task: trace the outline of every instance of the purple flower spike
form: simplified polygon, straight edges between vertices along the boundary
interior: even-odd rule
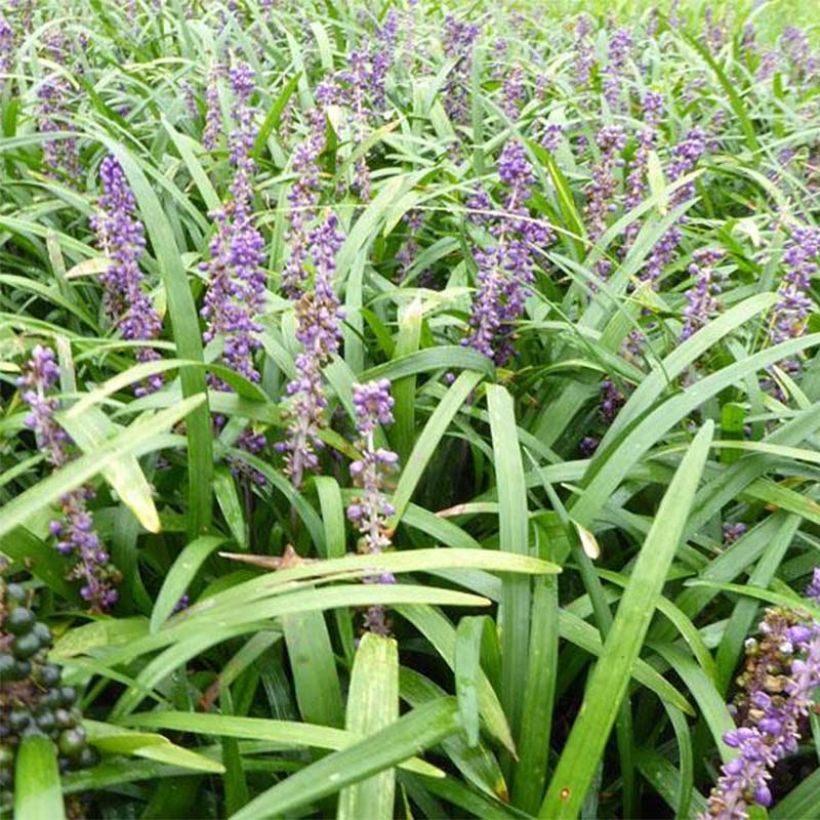
[[[209,342],[219,336],[224,336],[223,362],[251,381],[258,382],[260,376],[253,363],[253,354],[261,345],[255,334],[260,330],[257,320],[263,306],[265,291],[265,273],[262,268],[264,240],[253,224],[253,176],[256,166],[251,154],[256,134],[249,100],[254,88],[252,71],[246,64],[239,64],[231,68],[229,78],[234,97],[232,115],[235,125],[230,138],[231,162],[235,168],[230,200],[212,215],[218,227],[210,246],[211,259],[201,266],[209,281],[202,314],[206,320],[205,341]]]
[[[100,177],[104,193],[98,201],[98,213],[92,217],[91,223],[96,233],[98,246],[110,260],[109,268],[100,277],[104,290],[103,304],[107,317],[121,333],[124,339],[134,341],[149,341],[159,338],[163,323],[143,288],[143,275],[138,264],[145,247],[144,227],[136,215],[136,201],[118,161],[110,155],[101,162]],[[163,385],[162,375],[157,374],[134,390],[138,396],[153,392]],[[138,349],[137,358],[143,362],[157,360],[160,356],[153,348]]]
[[[806,596],[812,600],[816,605],[820,605],[820,567],[818,567],[813,570],[813,575],[812,580],[805,592]]]
[[[769,339],[772,344],[777,344],[803,335],[813,304],[809,294],[811,280],[818,270],[817,258],[820,254],[820,229],[807,226],[801,226],[794,229],[783,253],[783,262],[786,269],[777,291],[778,299],[775,305],[769,328]],[[791,359],[781,365],[789,372],[794,374],[799,372],[801,365],[799,359]]]
[[[577,21],[575,31],[575,86],[580,89],[586,87],[589,82],[592,69],[595,64],[594,50],[589,37],[591,30],[591,21],[588,15],[582,14]]]
[[[781,608],[768,609],[759,627],[761,638],[747,640],[745,669],[737,681],[743,689],[732,708],[742,725],[725,734],[723,739],[739,755],[722,766],[722,774],[710,796],[707,810],[701,819],[736,820],[748,817],[748,808],[755,803],[764,806],[772,805],[772,794],[769,785],[774,765],[797,750],[800,737],[800,725],[814,705],[814,692],[820,684],[820,623],[813,620],[805,621],[794,611]],[[807,593],[811,598],[820,586],[820,572],[817,568]]]
[[[5,17],[0,12],[0,91],[1,93],[7,78],[3,75],[9,72],[13,62],[15,43],[15,38],[13,29]]]
[[[311,249],[314,272],[313,287],[304,287],[301,295],[296,303],[297,337],[304,349],[295,359],[297,377],[287,385],[287,390],[290,400],[287,415],[289,422],[286,440],[276,445],[277,451],[285,454],[285,470],[295,488],[300,489],[306,472],[316,470],[319,465],[317,453],[323,446],[319,433],[324,425],[324,410],[327,404],[321,370],[339,349],[341,338],[340,326],[342,314],[338,297],[333,288],[333,278],[335,271],[335,257],[343,241],[335,215],[330,213],[323,223],[309,234],[307,244]],[[308,284],[306,271],[303,285]]]
[[[87,485],[63,495],[60,500],[63,520],[52,522],[49,528],[52,535],[58,539],[56,547],[61,554],[75,557],[75,563],[67,575],[69,579],[82,581],[81,595],[93,611],[103,612],[111,608],[117,599],[115,587],[122,577],[110,563],[108,555],[94,530],[92,517],[87,508],[87,501],[93,497],[93,490]],[[38,445],[53,468],[60,468],[70,461],[69,446],[72,441],[56,420],[55,415],[59,408],[59,400],[51,394],[59,379],[59,370],[52,350],[38,345],[33,349],[31,357],[23,369],[23,374],[17,382],[23,400],[31,410],[25,420],[26,426],[34,432]]]
[[[551,227],[542,221],[531,219],[525,204],[535,178],[522,144],[511,140],[505,145],[498,163],[499,178],[508,188],[502,210],[488,216],[478,212],[471,221],[478,224],[486,223],[495,241],[490,247],[474,252],[478,273],[478,288],[474,297],[470,323],[472,332],[463,342],[502,366],[513,352],[510,338],[513,324],[523,314],[524,306],[534,275],[534,251],[539,250],[554,238]],[[470,207],[482,211],[491,210],[490,200],[483,193],[470,201]]]
[[[456,61],[451,71],[444,89],[444,106],[449,116],[456,122],[466,121],[469,111],[469,80],[472,69],[473,46],[479,34],[479,28],[475,25],[459,21],[449,14],[444,20],[444,49],[446,57]]]
[[[675,259],[678,246],[682,238],[682,233],[678,225],[686,223],[686,217],[681,217],[676,224],[667,231],[654,246],[645,268],[640,275],[641,280],[648,282],[655,288],[666,267]],[[673,161],[667,171],[668,178],[674,182],[692,171],[707,149],[707,136],[701,128],[695,127],[689,131],[685,139],[673,148]],[[669,205],[670,209],[677,207],[694,197],[695,193],[694,183],[690,181],[676,189],[671,195]]]
[[[663,112],[663,96],[656,92],[648,91],[642,102],[642,110],[645,127],[638,135],[638,146],[626,182],[625,209],[629,211],[639,206],[644,200],[646,195],[648,162],[651,151],[655,148],[658,138],[658,128]],[[627,226],[622,253],[624,256],[633,243],[640,229],[640,222],[635,220]]]
[[[593,167],[591,174],[592,179],[587,194],[586,214],[590,222],[588,233],[592,242],[596,241],[606,232],[608,216],[617,208],[616,193],[618,186],[618,181],[615,175],[615,169],[623,165],[621,154],[626,144],[626,135],[623,128],[617,125],[608,125],[601,128],[596,135],[596,143],[600,151],[600,157]],[[609,260],[601,260],[597,269],[602,278],[608,276],[610,265]]]
[[[627,28],[620,28],[612,35],[609,45],[609,59],[604,78],[604,96],[611,110],[616,111],[620,109],[621,105],[622,88],[626,66],[633,43],[631,34]]]
[[[717,298],[722,289],[722,278],[715,272],[715,265],[724,257],[724,251],[717,249],[702,249],[694,252],[692,265],[688,269],[695,282],[684,294],[687,304],[684,310],[684,326],[680,337],[683,342],[705,325],[718,309],[719,305]]]
[[[394,420],[392,412],[394,401],[390,393],[390,382],[385,380],[353,385],[353,398],[357,430],[359,435],[357,445],[362,457],[351,463],[350,470],[355,484],[362,489],[362,494],[351,503],[347,510],[347,516],[360,533],[359,552],[367,554],[378,554],[391,546],[391,535],[387,527],[387,519],[396,511],[384,496],[382,490],[386,473],[398,467],[398,457],[395,452],[375,447],[374,435],[377,426],[392,424]],[[364,625],[367,630],[381,634],[389,634],[389,628],[383,607],[376,605],[367,609]],[[367,583],[394,583],[395,579],[390,574],[365,578]]]
[[[214,63],[208,73],[205,96],[206,109],[205,122],[205,128],[203,136],[203,147],[210,152],[216,148],[222,131],[222,114],[219,95],[219,79],[224,73],[224,67],[219,63]]]

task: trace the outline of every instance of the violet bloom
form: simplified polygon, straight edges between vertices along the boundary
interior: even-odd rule
[[[223,362],[251,381],[258,382],[261,376],[253,364],[253,353],[261,346],[256,334],[260,329],[257,319],[262,310],[265,294],[265,273],[262,267],[264,240],[253,224],[253,193],[252,186],[255,163],[251,155],[256,133],[249,101],[254,89],[252,69],[243,62],[231,68],[229,77],[234,99],[232,114],[234,125],[230,140],[230,158],[235,172],[230,189],[231,199],[212,215],[218,228],[210,246],[211,259],[200,267],[207,274],[208,286],[201,315],[206,319],[205,341],[209,342],[221,335],[224,339]]]
[[[392,424],[394,420],[392,412],[394,401],[390,393],[390,382],[385,379],[379,381],[353,385],[353,396],[358,436],[357,446],[361,457],[351,463],[350,472],[356,485],[363,491],[348,507],[347,516],[361,534],[358,544],[358,552],[366,554],[379,554],[392,545],[391,536],[387,526],[387,520],[396,510],[386,499],[383,490],[386,473],[395,469],[398,464],[398,455],[393,451],[375,447],[375,435],[376,426]],[[383,607],[375,605],[369,607],[365,615],[365,629],[378,634],[386,635],[390,632]],[[387,574],[382,576],[365,578],[366,583],[394,583],[392,575]]]
[[[287,298],[297,299],[303,290],[304,263],[308,256],[308,231],[319,201],[320,174],[319,160],[325,146],[325,116],[322,109],[315,109],[308,114],[309,131],[305,139],[294,148],[291,166],[295,178],[287,197],[289,208],[287,216],[289,225],[286,238],[290,246],[290,254],[282,273],[281,287]]]
[[[205,120],[205,129],[203,135],[203,147],[210,152],[215,149],[219,141],[222,131],[222,115],[219,92],[219,82],[224,73],[224,66],[216,61],[211,67],[207,76],[205,96],[206,111]]]
[[[792,75],[797,80],[805,80],[812,75],[817,66],[816,60],[812,59],[809,39],[805,32],[794,26],[786,26],[779,40],[780,50],[789,64]]]
[[[385,85],[387,76],[394,60],[398,33],[399,17],[394,8],[388,12],[383,25],[377,31],[375,48],[372,58],[372,63],[370,89],[374,111],[381,112],[385,108],[386,90]]]
[[[611,110],[616,111],[620,109],[622,95],[621,90],[624,80],[626,66],[633,43],[631,34],[627,28],[619,28],[612,36],[609,43],[608,62],[603,83],[604,89],[604,96]]]
[[[721,293],[723,278],[716,272],[715,267],[725,254],[721,249],[700,249],[693,254],[693,261],[688,270],[694,281],[693,285],[685,292],[684,297],[687,303],[684,309],[684,325],[679,339],[683,342],[704,326],[717,311],[719,307],[717,296]]]
[[[704,17],[705,26],[704,39],[707,47],[715,57],[723,46],[726,40],[726,28],[722,21],[718,20],[712,7],[707,7]]]
[[[62,519],[51,523],[49,532],[58,539],[56,546],[61,555],[72,556],[77,560],[66,577],[82,582],[80,594],[94,611],[107,611],[117,601],[117,593],[114,587],[122,577],[110,563],[109,556],[94,529],[92,516],[87,507],[87,501],[93,497],[93,490],[87,485],[64,494],[60,499]],[[30,409],[24,424],[35,433],[38,448],[53,467],[58,470],[70,461],[69,447],[71,440],[55,418],[60,402],[52,394],[59,378],[59,371],[52,350],[38,345],[34,348],[18,382],[22,399]]]
[[[517,118],[520,106],[525,97],[524,76],[524,72],[521,66],[516,65],[508,69],[505,73],[502,85],[502,109],[506,115],[511,119]]]
[[[575,29],[575,56],[574,63],[576,88],[585,88],[589,82],[592,69],[595,64],[594,50],[589,37],[591,30],[591,22],[588,15],[583,14],[578,17]]]
[[[663,96],[656,92],[648,91],[641,102],[645,127],[638,134],[638,145],[626,181],[626,190],[625,207],[628,212],[642,204],[646,196],[648,160],[657,143],[659,127],[663,112]],[[640,222],[636,219],[628,225],[625,234],[623,254],[631,247],[640,229]]]
[[[104,289],[103,306],[107,317],[120,332],[123,338],[130,341],[149,341],[157,339],[161,333],[162,323],[148,296],[143,289],[143,275],[138,264],[145,247],[144,227],[136,214],[136,201],[118,161],[112,156],[108,156],[101,162],[100,175],[104,193],[98,200],[98,211],[90,221],[96,233],[97,244],[110,261],[109,267],[100,277]],[[134,390],[138,397],[159,389],[163,383],[162,375],[156,374]],[[152,347],[138,348],[137,357],[140,362],[155,361],[161,357]]]
[[[449,14],[444,20],[444,37],[443,41],[445,54],[449,59],[455,59],[455,63],[448,77],[444,90],[444,107],[451,119],[456,122],[462,122],[467,119],[469,111],[469,82],[472,69],[473,47],[479,33],[478,26],[459,21]]]
[[[665,268],[674,260],[678,246],[683,236],[679,226],[686,222],[686,217],[682,216],[656,243],[644,269],[640,274],[640,279],[650,283],[654,290]],[[689,131],[685,139],[673,148],[673,161],[666,172],[669,181],[674,182],[692,171],[706,150],[707,140],[705,132],[698,126]],[[676,189],[669,197],[669,210],[676,208],[695,196],[694,182],[690,181]]]
[[[296,302],[297,339],[304,345],[295,362],[297,377],[286,386],[289,400],[286,416],[289,422],[286,439],[276,445],[277,452],[285,454],[285,471],[296,489],[301,488],[306,472],[318,469],[318,452],[323,446],[319,433],[324,426],[324,411],[327,403],[321,370],[338,351],[341,340],[341,324],[342,314],[339,300],[333,288],[335,257],[343,242],[335,214],[329,213],[325,221],[310,233],[308,239],[314,268],[313,287],[309,286],[306,272],[300,296]]]
[[[754,804],[769,806],[773,803],[770,787],[771,771],[776,763],[797,750],[800,737],[800,724],[812,710],[814,692],[820,684],[820,625],[816,621],[802,622],[794,612],[777,608],[768,609],[760,628],[762,639],[747,642],[746,670],[739,680],[746,690],[739,703],[745,716],[740,727],[724,735],[724,741],[738,752],[738,756],[722,766],[722,774],[710,796],[707,811],[702,815],[702,819],[735,820],[748,817],[748,808]],[[811,586],[807,592],[811,596],[814,591]]]
[[[602,421],[607,425],[613,422],[621,408],[625,403],[626,399],[624,395],[610,379],[605,379],[601,384],[601,402],[599,410]]]
[[[616,194],[618,182],[614,170],[623,165],[621,154],[626,144],[626,135],[622,127],[615,125],[608,125],[601,128],[596,135],[596,143],[600,151],[600,157],[593,167],[591,174],[592,179],[587,194],[586,214],[590,224],[588,230],[590,241],[594,243],[605,233],[607,226],[607,218],[617,207]],[[600,260],[597,267],[599,274],[603,277],[608,276],[611,266],[610,260]]]
[[[820,229],[808,226],[802,226],[794,229],[783,254],[783,262],[786,269],[777,292],[778,300],[775,305],[768,332],[770,343],[776,344],[802,336],[813,307],[813,303],[809,295],[811,280],[818,270],[817,258],[820,254]],[[786,370],[793,374],[800,371],[800,362],[796,359],[791,359],[782,364]]]
[[[1,12],[0,15],[0,94],[2,91],[7,78],[4,75],[10,71],[13,62],[15,43],[15,38],[13,29]]]
[[[417,241],[417,237],[423,226],[423,216],[422,212],[416,209],[412,209],[405,214],[402,221],[408,227],[408,238],[396,254],[396,260],[398,263],[398,272],[400,276],[407,274],[413,264],[420,249],[419,245]]]
[[[471,333],[462,343],[477,350],[500,365],[506,363],[512,353],[511,335],[513,324],[522,315],[534,276],[534,251],[545,245],[554,238],[550,226],[542,221],[531,219],[526,204],[535,178],[521,143],[511,140],[506,143],[498,162],[498,171],[501,182],[508,187],[503,206],[492,219],[489,230],[495,240],[495,244],[474,254],[478,270],[478,288],[474,297],[470,322]]]
[[[820,606],[820,567],[816,567],[813,572],[812,580],[805,591],[805,595],[812,600],[815,604]]]
[[[747,525],[742,522],[738,522],[734,523],[730,522],[725,522],[722,527],[723,541],[724,546],[728,546],[734,543],[747,533],[748,529]]]
[[[561,124],[550,123],[545,126],[540,142],[542,147],[551,152],[555,152],[560,145],[564,129]]]

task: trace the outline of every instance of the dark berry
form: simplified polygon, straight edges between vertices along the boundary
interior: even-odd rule
[[[19,603],[24,603],[26,596],[24,588],[18,584],[9,584],[6,588],[6,594],[9,600]]]
[[[6,626],[8,631],[16,635],[22,635],[28,633],[36,623],[36,617],[32,611],[24,607],[18,607],[9,613],[6,619]]]
[[[58,741],[58,747],[61,754],[70,759],[78,758],[86,743],[85,731],[78,727],[77,728],[64,730],[60,735]]]
[[[62,705],[69,706],[73,705],[77,698],[77,693],[75,687],[65,686],[60,688]]]
[[[32,633],[20,636],[17,636],[13,642],[12,649],[16,657],[20,660],[24,660],[36,654],[41,649],[41,643],[38,637]]]

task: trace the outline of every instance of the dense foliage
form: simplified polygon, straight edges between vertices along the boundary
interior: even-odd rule
[[[775,2],[604,9],[475,2],[300,0],[2,0],[0,31],[0,777],[3,807],[21,818],[334,816],[350,820],[394,817],[811,817],[820,805],[820,725],[812,703],[820,675],[818,255],[820,66],[810,30],[797,27],[811,4]]]

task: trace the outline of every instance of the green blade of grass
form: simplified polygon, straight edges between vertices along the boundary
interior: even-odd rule
[[[591,675],[582,707],[560,759],[539,814],[542,818],[569,818],[577,816],[588,790],[627,688],[632,667],[636,661],[681,536],[708,453],[714,426],[711,421],[706,423],[693,442],[662,501],[653,525],[642,548],[621,601],[601,656]]]
[[[399,678],[398,649],[396,640],[367,632],[359,644],[351,676],[345,719],[346,730],[369,737],[395,723],[399,716]],[[390,820],[394,815],[395,774],[392,768],[345,788],[340,792],[337,816],[338,820],[357,820],[365,816],[374,820]]]

